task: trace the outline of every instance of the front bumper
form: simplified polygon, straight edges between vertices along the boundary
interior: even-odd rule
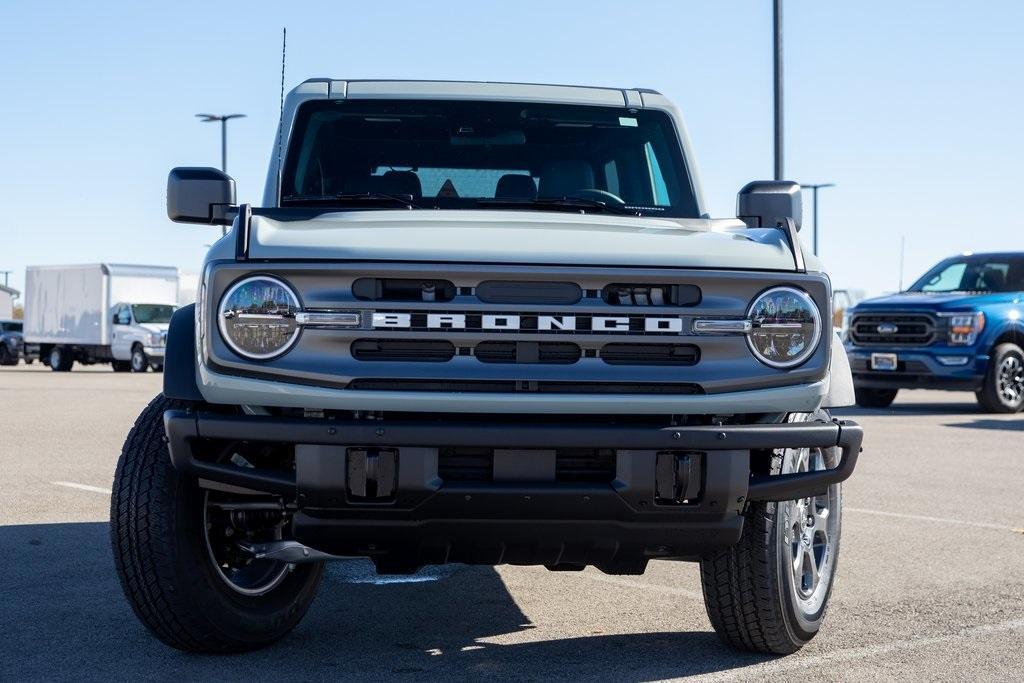
[[[973,391],[981,388],[989,359],[988,355],[976,354],[971,347],[932,346],[924,349],[909,347],[865,347],[846,345],[855,387],[883,389],[920,388]],[[895,353],[899,362],[895,371],[877,371],[871,369],[871,353]],[[961,365],[947,365],[939,359],[966,359]]]
[[[144,351],[150,360],[162,362],[165,356],[166,350],[166,346],[145,346]]]
[[[217,484],[279,494],[292,504],[294,538],[325,553],[373,556],[379,567],[414,568],[426,563],[461,562],[491,564],[593,565],[621,573],[624,567],[641,567],[651,557],[691,558],[737,543],[742,531],[742,511],[747,501],[786,500],[820,494],[853,474],[862,439],[862,428],[850,421],[675,427],[559,422],[332,420],[218,414],[170,409],[164,416],[172,463],[177,470]],[[285,443],[294,445],[295,465],[276,470],[237,466],[203,458],[201,445],[211,440]],[[557,448],[614,450],[614,470],[607,481],[559,481],[553,472],[534,469],[537,453],[550,452],[553,464]],[[770,457],[771,448],[839,448],[839,462],[835,469],[774,476],[750,473],[753,460]],[[491,476],[475,481],[447,481],[438,456],[452,448],[500,449],[506,472],[494,464]],[[393,454],[394,489],[386,499],[368,500],[363,496],[365,481],[353,481],[351,458],[369,451]],[[659,468],[667,454],[689,454],[697,463],[693,500],[665,500],[665,471]]]

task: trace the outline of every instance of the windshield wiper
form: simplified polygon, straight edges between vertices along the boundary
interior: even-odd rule
[[[365,192],[363,193],[341,193],[333,195],[287,195],[282,198],[282,204],[286,202],[291,205],[308,206],[331,204],[387,203],[400,204],[411,209],[420,208],[414,203],[412,194],[397,194],[374,192]]]
[[[636,212],[595,199],[572,197],[545,197],[532,199],[496,198],[481,198],[477,200],[478,205],[485,206],[497,206],[519,208],[535,208],[539,209],[556,208],[562,208],[572,210],[592,210],[598,212],[604,212],[622,215],[637,215]]]

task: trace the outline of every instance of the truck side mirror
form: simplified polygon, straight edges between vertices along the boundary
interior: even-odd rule
[[[800,230],[802,221],[802,202],[800,184],[790,181],[753,181],[741,189],[737,196],[737,217],[744,221],[749,228],[773,228],[785,223],[786,218],[792,219],[797,230]]]
[[[177,167],[169,173],[167,185],[167,212],[169,219],[176,222],[224,225],[230,225],[234,216],[229,214],[229,210],[234,207],[236,199],[235,181],[229,176],[218,169],[205,167]]]

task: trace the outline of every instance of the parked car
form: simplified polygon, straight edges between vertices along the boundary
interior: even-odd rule
[[[965,254],[946,259],[927,272],[905,292],[864,301],[852,309],[846,346],[855,382],[857,403],[866,407],[885,407],[892,403],[900,389],[924,388],[975,392],[979,404],[987,411],[1009,413],[1020,411],[1024,405],[1024,303],[1024,252]]]
[[[300,621],[314,597],[327,559],[368,556],[382,574],[407,574],[440,562],[541,565],[555,571],[580,571],[590,564],[609,574],[639,574],[654,559],[699,562],[710,624],[737,649],[793,653],[819,632],[831,594],[841,539],[841,482],[853,472],[862,437],[856,423],[833,420],[827,410],[854,401],[846,355],[831,329],[830,282],[818,261],[800,246],[800,188],[795,182],[755,181],[739,192],[738,218],[709,219],[679,110],[655,91],[491,83],[316,80],[303,83],[284,100],[281,154],[272,156],[263,208],[234,204],[234,180],[214,168],[175,168],[168,179],[167,215],[179,222],[232,224],[232,232],[212,246],[201,272],[197,301],[174,314],[168,340],[163,392],[145,409],[126,439],[112,490],[111,535],[117,571],[136,615],[164,642],[186,651],[246,651],[280,638]]]
[[[0,365],[8,366],[17,364],[22,352],[23,343],[22,338],[22,321],[16,320],[0,320]]]
[[[54,371],[69,371],[76,361],[83,364],[110,363],[115,371],[145,372],[151,368],[162,370],[167,329],[178,300],[178,271],[174,267],[112,264],[86,264],[62,266],[31,266],[26,269],[25,328],[26,358],[38,358]]]

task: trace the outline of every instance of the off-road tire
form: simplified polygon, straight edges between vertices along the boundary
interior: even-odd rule
[[[128,361],[114,360],[110,363],[114,372],[130,372],[132,368],[131,367],[131,363]]]
[[[795,653],[816,635],[824,619],[836,574],[839,546],[838,534],[835,543],[833,564],[820,608],[813,614],[805,614],[796,606],[791,590],[791,572],[783,571],[783,562],[789,561],[778,535],[784,531],[778,517],[784,503],[758,502],[747,505],[741,541],[735,546],[711,554],[701,559],[700,570],[706,610],[714,630],[723,642],[736,649],[776,655],[783,655]],[[771,472],[776,475],[782,471],[783,458],[782,451],[776,451],[772,458]],[[820,410],[808,418],[830,420],[828,412]]]
[[[855,401],[858,406],[868,408],[885,408],[890,406],[895,399],[898,393],[897,389],[856,388],[855,388]]]
[[[1003,370],[1004,364],[1010,362],[1016,362],[1018,369],[1024,364],[1024,352],[1019,345],[1011,343],[1004,343],[997,346],[993,349],[982,389],[975,393],[979,404],[986,412],[997,413],[1016,413],[1024,408],[1024,394],[1020,395],[1016,400],[1012,400],[1000,391],[1000,374]]]
[[[203,495],[194,479],[180,474],[171,466],[163,425],[164,411],[181,405],[159,394],[140,415],[126,440],[116,469],[111,500],[110,536],[116,568],[123,591],[138,618],[158,639],[180,650],[204,653],[225,653],[246,651],[272,644],[297,625],[312,602],[323,571],[323,563],[295,565],[294,570],[274,588],[261,596],[247,596],[234,592],[217,576],[203,539]]]

